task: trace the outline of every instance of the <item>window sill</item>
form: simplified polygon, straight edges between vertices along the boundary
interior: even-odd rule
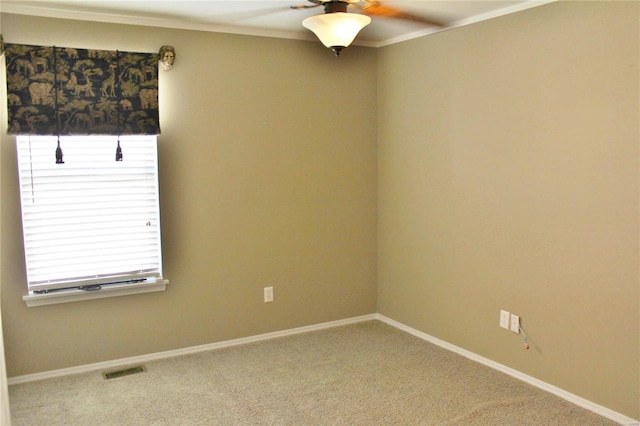
[[[28,307],[33,307],[73,302],[112,297],[146,293],[164,291],[169,283],[165,278],[154,281],[139,283],[120,284],[104,285],[101,289],[93,291],[88,291],[77,289],[62,290],[44,294],[30,294],[23,296],[23,300]]]

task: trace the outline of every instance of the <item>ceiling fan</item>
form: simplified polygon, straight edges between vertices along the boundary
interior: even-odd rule
[[[324,6],[324,14],[312,16],[303,20],[303,25],[315,33],[323,44],[334,52],[337,58],[343,48],[349,46],[360,30],[371,22],[371,16],[378,17],[401,19],[426,24],[431,26],[444,27],[443,23],[438,21],[411,14],[398,9],[383,5],[380,1],[374,0],[308,0],[309,5],[304,4],[291,6],[292,9],[305,9]],[[359,9],[361,13],[347,13],[347,8],[352,5]]]

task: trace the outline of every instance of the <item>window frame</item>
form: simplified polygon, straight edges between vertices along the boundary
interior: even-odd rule
[[[147,238],[157,242],[156,247],[139,251],[149,253],[150,259],[155,259],[155,268],[149,272],[136,272],[122,276],[117,275],[120,266],[116,267],[111,279],[99,279],[92,283],[91,278],[78,282],[72,279],[75,272],[73,268],[67,281],[54,280],[52,275],[51,284],[36,281],[36,285],[27,281],[27,293],[22,299],[29,307],[135,294],[164,291],[169,281],[162,277],[162,252],[160,230],[160,216],[157,147],[157,136],[153,135],[137,136],[68,136],[59,138],[63,147],[72,140],[76,143],[81,139],[86,143],[97,142],[114,144],[109,160],[115,163],[116,144],[122,143],[125,148],[127,143],[137,138],[154,138],[153,142],[148,139],[144,143],[153,145],[152,156],[146,155],[145,165],[146,171],[138,174],[138,176],[146,175],[146,181],[152,172],[154,179],[150,184],[146,183],[140,191],[155,191],[155,197],[146,203],[151,209],[150,214],[154,214],[157,221],[157,231],[147,231]],[[25,182],[32,184],[33,175],[23,177],[26,158],[20,158],[20,146],[28,142],[29,136],[16,136],[16,142],[18,161],[23,238],[26,238],[25,213],[24,204],[29,190],[25,189]],[[51,162],[55,163],[54,154],[57,137],[31,136],[39,142],[51,144]],[[27,241],[23,239],[25,250],[25,271],[29,270]],[[27,166],[32,167],[33,158],[29,157]],[[73,159],[73,152],[65,156],[65,161],[69,158]],[[118,177],[119,170],[109,172]],[[54,164],[54,167],[65,167],[65,164]],[[85,177],[82,183],[93,182]],[[111,260],[104,263],[111,269]],[[124,162],[127,158],[127,150],[123,148],[125,153]],[[96,174],[96,181],[100,180],[100,175]],[[117,167],[126,166],[121,162]],[[99,248],[100,243],[92,243]],[[125,169],[122,174],[129,174]],[[81,269],[85,265],[79,263]],[[122,244],[125,240],[118,239]],[[95,168],[102,170],[101,166]],[[90,217],[89,211],[86,217]],[[111,165],[107,164],[109,170]]]

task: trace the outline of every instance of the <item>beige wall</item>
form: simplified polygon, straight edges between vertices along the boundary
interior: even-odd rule
[[[384,315],[636,419],[640,418],[639,265],[639,166],[639,2],[560,2],[380,49],[378,57],[379,181],[378,311]],[[500,308],[519,314],[533,348],[524,350],[522,337],[497,327]]]
[[[319,43],[197,32],[2,15],[4,42],[155,52],[164,44],[176,46],[177,58],[174,69],[160,75],[160,100],[162,135],[159,139],[160,187],[165,276],[172,281],[166,292],[26,309],[21,297],[26,292],[14,142],[2,128],[2,306],[9,377],[186,347],[374,313],[376,306],[376,181],[375,113],[376,51],[370,48],[352,48],[338,60]],[[274,285],[275,302],[263,304],[263,286]]]

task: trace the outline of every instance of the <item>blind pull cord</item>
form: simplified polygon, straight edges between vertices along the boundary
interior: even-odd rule
[[[122,150],[120,144],[120,113],[121,103],[118,101],[116,109],[117,118],[116,123],[116,129],[118,137],[117,141],[117,145],[115,157],[115,161],[119,162],[123,161],[123,155]],[[116,67],[114,71],[114,84],[116,90],[120,90],[119,83],[119,69],[120,61],[119,52],[120,51],[116,50]],[[118,77],[117,80],[115,77]]]
[[[56,48],[57,47],[53,46],[52,51],[53,55],[54,77],[54,100],[56,107],[55,106],[56,129],[57,137],[56,160],[56,164],[64,164],[63,158],[63,154],[60,143],[60,119],[59,112],[57,107],[58,103],[58,86],[57,73],[58,75],[57,62]]]

